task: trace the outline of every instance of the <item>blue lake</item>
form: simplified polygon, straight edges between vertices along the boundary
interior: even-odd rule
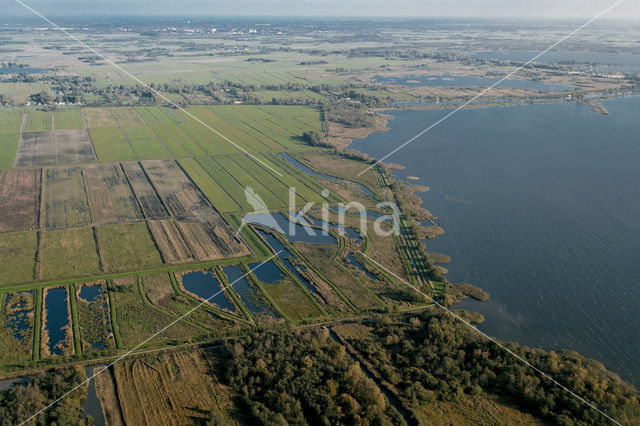
[[[432,190],[419,194],[426,208],[439,217],[446,234],[426,243],[428,251],[444,253],[452,257],[448,277],[450,282],[469,282],[488,290],[492,298],[485,303],[463,302],[485,316],[487,321],[478,327],[490,335],[545,349],[574,349],[589,357],[594,358],[636,385],[640,384],[640,316],[637,309],[640,296],[640,160],[640,96],[602,101],[611,115],[596,114],[586,105],[567,102],[549,104],[508,106],[462,110],[388,159],[407,168],[393,172],[398,177],[417,176]],[[363,140],[354,141],[350,147],[379,158],[447,114],[450,109],[394,111],[389,132],[373,134]]]
[[[468,87],[472,86],[487,87],[492,85],[499,81],[502,77],[488,78],[484,78],[476,76],[454,75],[434,75],[430,76],[420,75],[404,75],[400,76],[376,76],[375,81],[379,83],[391,85],[414,86],[443,87]],[[552,84],[514,78],[510,78],[501,82],[498,87],[517,88],[539,91],[562,91],[575,89],[575,87],[570,85]]]
[[[66,337],[66,331],[63,329],[69,325],[67,289],[62,288],[47,289],[45,301],[45,324],[49,339],[48,344],[51,355],[61,355],[62,351],[59,346],[65,343]]]
[[[235,312],[236,308],[223,291],[219,281],[211,271],[196,271],[183,274],[180,276],[184,289],[204,300],[208,300],[212,304],[220,308]]]

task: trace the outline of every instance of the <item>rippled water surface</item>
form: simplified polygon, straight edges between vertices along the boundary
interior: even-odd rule
[[[416,176],[432,191],[418,194],[424,199],[424,206],[438,216],[446,234],[427,243],[428,251],[441,252],[451,256],[449,280],[453,282],[471,282],[487,290],[492,298],[486,303],[463,302],[486,316],[486,322],[479,327],[493,336],[547,349],[569,348],[596,359],[629,381],[640,385],[640,194],[640,97],[602,101],[611,115],[595,114],[589,106],[569,102],[462,110],[387,160],[407,167],[394,173],[399,177]],[[390,150],[390,144],[398,145],[445,115],[449,110],[396,111],[388,132],[374,134],[349,146],[380,158]]]

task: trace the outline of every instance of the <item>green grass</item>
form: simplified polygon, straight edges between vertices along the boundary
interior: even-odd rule
[[[248,203],[244,194],[244,187],[239,183],[227,172],[211,157],[201,157],[196,160],[202,167],[216,182],[220,186],[226,191],[243,210],[252,210],[251,205]]]
[[[102,162],[122,161],[133,160],[138,158],[120,130],[114,127],[102,127],[100,128],[94,128],[89,131],[98,160]]]
[[[196,143],[183,131],[163,113],[160,107],[136,107],[136,110],[144,120],[147,125],[162,141],[174,155],[197,155],[205,153],[201,147]]]
[[[20,132],[22,124],[24,111],[20,109],[12,109],[2,108],[0,111],[0,133],[14,133],[16,134]]]
[[[279,198],[289,204],[289,187],[281,182],[277,177],[273,175],[271,171],[264,166],[249,157],[245,155],[228,156],[228,161],[233,161],[239,165],[246,173],[252,176],[272,192]],[[296,190],[295,204],[299,206],[304,206],[304,200]],[[294,183],[294,187],[300,186],[303,191],[302,185]]]
[[[321,316],[321,312],[317,308],[300,288],[289,276],[273,284],[262,283],[261,287],[268,295],[278,307],[281,312],[287,317],[295,321],[315,317]]]
[[[144,126],[129,126],[120,128],[139,159],[152,158],[166,158],[171,156],[171,155],[150,129]]]
[[[25,231],[14,233],[0,233],[0,287],[7,284],[25,282],[33,280],[34,272],[37,241],[37,236],[35,231]]]
[[[335,246],[294,242],[293,246],[321,275],[332,283],[354,305],[359,309],[371,308],[377,306],[375,299],[355,280],[340,266],[332,261],[337,248]]]
[[[125,224],[102,226],[96,228],[106,270],[110,272],[119,272],[129,270],[138,270],[147,269],[154,266],[158,266],[162,264],[162,260],[153,240],[148,230],[146,223],[136,223],[134,224]]]
[[[0,133],[0,168],[9,168],[13,167],[14,162],[19,142],[19,136],[16,132],[15,134],[9,133]]]
[[[111,293],[115,306],[115,318],[114,325],[117,324],[123,347],[132,347],[142,342],[174,321],[173,317],[162,313],[146,304],[141,298],[137,288],[136,276],[113,279]],[[201,334],[199,330],[188,325],[178,322],[157,336],[152,341],[180,338],[184,338]]]
[[[258,195],[259,195],[269,209],[281,209],[287,206],[288,196],[281,199],[278,196],[271,192],[271,188],[265,185],[258,179],[250,175],[241,167],[232,160],[231,157],[221,157],[215,157],[216,162],[230,175],[236,180],[238,181],[242,188],[242,192],[236,191],[238,192],[231,191],[232,194],[244,194],[244,188],[251,188]]]
[[[84,129],[85,127],[84,121],[80,109],[67,109],[63,110],[55,111],[55,130],[68,129]]]
[[[166,273],[154,274],[146,275],[142,277],[142,287],[146,298],[150,303],[172,316],[176,318],[180,317],[189,312],[200,303],[195,301],[175,292],[170,276]],[[218,329],[223,322],[203,305],[200,308],[190,313],[187,320],[182,321],[190,325],[195,325],[203,331],[209,331]]]
[[[100,263],[92,228],[81,228],[79,229],[71,229],[43,232],[42,251],[41,258],[43,263],[42,268],[43,277],[48,279],[57,278],[69,278],[96,275],[100,270]]]
[[[223,188],[193,159],[179,159],[179,164],[217,210],[223,213],[240,210],[239,206]]]
[[[42,111],[31,109],[27,110],[27,116],[24,128],[24,132],[37,131],[52,130],[52,113],[48,111]]]

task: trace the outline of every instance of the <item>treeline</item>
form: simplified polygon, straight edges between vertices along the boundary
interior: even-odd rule
[[[30,379],[24,384],[15,386],[7,390],[0,391],[0,425],[5,426],[19,424],[46,407],[52,402],[61,397],[87,379],[81,369],[77,367],[53,372],[44,373]],[[44,425],[90,425],[94,420],[90,417],[85,417],[82,407],[86,401],[87,393],[87,386],[80,386],[77,390],[64,397],[54,405],[41,413],[29,424]]]
[[[549,423],[565,425],[597,425],[606,423],[606,418],[536,372],[496,345],[445,313],[437,312],[435,307],[432,312],[406,317],[381,317],[375,321],[366,336],[356,337],[358,333],[346,333],[348,342],[384,380],[397,390],[398,397],[409,406],[416,407],[438,401],[452,401],[468,395],[493,395],[511,403]],[[606,370],[599,362],[587,359],[573,351],[549,352],[506,343],[508,348],[615,419],[625,424],[638,424],[640,420],[640,408],[637,391]]]
[[[239,394],[250,418],[249,423],[271,425],[302,424],[331,425],[335,424],[356,425],[378,425],[405,424],[399,413],[387,403],[383,395],[374,383],[368,379],[346,352],[343,346],[334,342],[325,330],[296,331],[288,330],[258,332],[226,345],[224,351],[226,362],[224,368],[226,382]]]

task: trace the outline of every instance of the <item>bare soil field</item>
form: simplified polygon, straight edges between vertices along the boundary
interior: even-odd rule
[[[0,178],[0,232],[7,232],[31,229],[37,228],[38,221],[41,185],[41,170],[37,169],[35,170],[7,170]]]
[[[86,225],[90,223],[90,211],[86,193],[81,167],[66,167],[60,168],[46,169],[45,175],[44,216],[44,227],[52,229]]]
[[[122,167],[141,206],[146,218],[152,220],[160,220],[170,218],[161,199],[147,177],[145,172],[138,162],[135,163],[123,163]]]
[[[87,194],[91,211],[92,219],[93,223],[108,223],[140,221],[144,218],[120,164],[100,164],[102,165],[88,166],[83,169],[83,173],[86,181]]]
[[[22,132],[15,162],[16,167],[62,164],[72,164],[94,162],[96,159],[88,132],[85,130],[74,130],[65,130],[30,132]]]
[[[171,220],[149,221],[149,227],[166,263],[173,263],[194,260],[212,260],[227,257],[233,257],[250,254],[247,248],[233,233],[227,226],[222,226],[209,222],[179,222]]]
[[[172,160],[154,160],[142,162],[142,165],[157,191],[174,218],[179,220],[190,219],[215,220],[219,219],[219,214],[214,210],[200,191],[191,181],[176,162]]]

